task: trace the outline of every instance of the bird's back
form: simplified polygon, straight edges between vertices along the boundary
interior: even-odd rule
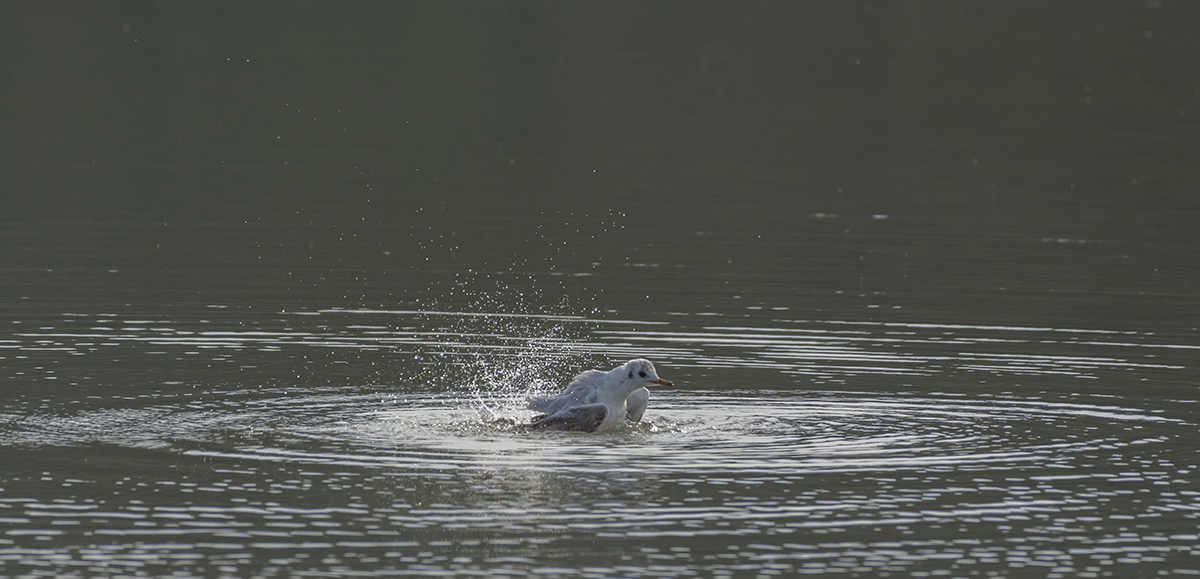
[[[576,376],[574,380],[569,384],[563,393],[552,397],[531,397],[527,405],[529,409],[548,414],[553,414],[572,407],[597,403],[597,389],[596,380],[607,373],[596,370],[588,370]]]
[[[596,370],[588,370],[576,376],[563,393],[552,397],[531,397],[528,401],[527,408],[551,416],[569,411],[574,408],[598,403],[599,381],[609,373]],[[635,422],[640,421],[646,409],[650,393],[647,388],[640,388],[632,393],[626,401],[627,407],[626,419]]]

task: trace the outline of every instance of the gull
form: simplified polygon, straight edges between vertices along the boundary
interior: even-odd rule
[[[652,363],[645,359],[633,359],[607,372],[599,370],[588,370],[577,375],[562,394],[552,397],[538,397],[529,399],[528,408],[542,413],[525,427],[535,429],[568,430],[589,432],[611,430],[627,420],[639,422],[645,411],[649,397],[649,390],[645,387],[652,384],[674,386],[670,381],[659,378]]]

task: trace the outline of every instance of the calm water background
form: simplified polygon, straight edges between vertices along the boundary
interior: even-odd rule
[[[1200,5],[1159,2],[780,3],[751,7],[701,3],[479,3],[149,4],[4,3],[0,23],[0,575],[303,576],[391,575],[753,577],[792,575],[1150,577],[1200,570],[1200,448],[1196,410],[1200,361]],[[525,433],[492,424],[497,416],[525,417],[524,396],[560,388],[576,371],[648,356],[677,387],[656,390],[644,424],[611,434]]]

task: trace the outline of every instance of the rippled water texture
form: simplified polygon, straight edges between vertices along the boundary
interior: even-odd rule
[[[214,362],[244,350],[286,354],[303,349],[375,348],[427,361],[405,382],[333,386],[214,386],[187,381],[69,401],[29,389],[8,404],[0,436],[8,465],[40,464],[6,469],[0,515],[7,534],[0,555],[10,568],[33,574],[167,573],[189,569],[267,576],[289,573],[389,572],[572,575],[685,576],[754,573],[1010,573],[1026,567],[1059,576],[1101,575],[1117,568],[1187,569],[1195,559],[1198,479],[1190,398],[1147,403],[1140,395],[1061,388],[1062,383],[1127,382],[1188,372],[1191,355],[1161,356],[1185,347],[1131,332],[800,321],[771,327],[700,326],[555,316],[457,315],[446,312],[326,310],[296,316],[288,331],[187,332],[156,321],[100,325],[111,330],[48,328],[15,336],[17,351],[134,349],[141,356],[185,356],[199,347]],[[520,402],[601,352],[619,358],[632,351],[652,356],[681,388],[655,392],[645,422],[608,434],[529,432],[493,421],[499,416],[528,417]],[[360,322],[368,320],[407,331],[370,332]]]
[[[348,2],[0,2],[0,577],[713,577],[1177,577],[1200,570],[1200,171],[1200,3],[1166,0],[1111,2],[511,2],[375,1]],[[648,357],[673,388],[654,388],[643,422],[605,433],[526,431],[526,397],[558,392],[580,371]]]

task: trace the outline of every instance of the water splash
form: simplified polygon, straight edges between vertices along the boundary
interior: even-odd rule
[[[544,314],[498,314],[482,307],[478,312],[427,311],[418,313],[414,318],[432,328],[436,338],[421,345],[414,355],[421,361],[419,375],[410,378],[405,382],[427,384],[435,391],[445,392],[457,397],[458,402],[475,411],[480,420],[489,422],[521,412],[529,396],[560,390],[576,372],[589,367],[598,357],[577,345],[586,341],[586,327],[576,318]]]

